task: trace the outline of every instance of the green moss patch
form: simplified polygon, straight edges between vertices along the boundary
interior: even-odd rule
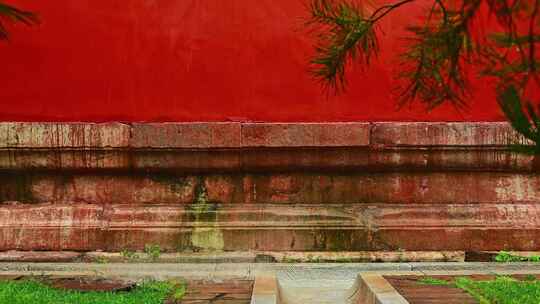
[[[444,286],[450,285],[453,283],[448,282],[448,281],[435,278],[427,277],[425,278],[419,279],[418,282],[419,283],[423,285]]]

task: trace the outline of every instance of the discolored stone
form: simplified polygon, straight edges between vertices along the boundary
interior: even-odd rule
[[[369,146],[370,124],[366,123],[266,123],[246,123],[242,125],[242,147],[345,147]]]
[[[191,214],[198,212],[179,206],[151,205],[40,204],[36,205],[14,205],[0,207],[0,250],[60,250],[89,251],[102,250],[119,252],[125,249],[143,250],[146,244],[156,244],[164,251],[216,250],[211,246],[201,246],[201,232],[205,229],[213,231],[220,237],[220,251],[317,251],[406,250],[461,250],[465,251],[510,249],[527,251],[536,249],[540,243],[540,235],[537,228],[540,223],[540,208],[535,204],[510,204],[502,205],[482,204],[470,205],[352,204],[336,206],[322,205],[294,205],[290,206],[268,205],[224,205],[212,211],[217,216],[198,218]]]
[[[137,123],[132,125],[132,137],[130,141],[130,147],[135,148],[197,148],[201,149],[222,148],[239,148],[241,143],[240,138],[241,127],[240,123],[144,123],[146,124]]]
[[[374,123],[372,131],[371,140],[373,145],[398,146],[440,146],[447,147],[458,146],[462,147],[479,146],[504,146],[518,142],[526,143],[522,137],[521,139],[508,123],[500,122],[474,122],[462,123],[440,122],[388,122],[386,123]]]
[[[100,124],[88,123],[68,123],[14,122],[4,122],[0,124],[0,148],[127,148],[129,143],[130,129],[129,125],[118,123],[104,123]]]
[[[147,244],[156,244],[166,251],[312,251],[316,252],[374,250],[532,250],[537,248],[539,220],[537,207],[540,197],[540,174],[537,157],[513,153],[506,144],[520,139],[506,123],[392,123],[182,123],[125,124],[57,123],[0,123],[0,250],[71,250],[75,251],[141,249]]]

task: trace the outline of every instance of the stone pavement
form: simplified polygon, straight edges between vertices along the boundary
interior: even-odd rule
[[[98,264],[94,263],[0,263],[0,275],[51,275],[74,276],[94,276],[135,280],[150,278],[158,279],[183,278],[193,282],[211,282],[224,284],[222,289],[230,288],[234,282],[245,282],[243,286],[237,287],[243,292],[215,292],[200,284],[193,288],[187,303],[211,303],[212,298],[220,303],[227,299],[233,303],[248,303],[249,298],[246,294],[246,288],[251,288],[250,282],[255,281],[250,304],[301,304],[305,303],[316,304],[369,304],[373,303],[386,304],[404,304],[408,303],[383,276],[416,275],[443,275],[448,276],[478,274],[492,275],[497,274],[540,274],[540,264],[536,263],[460,263],[448,262],[446,263],[348,263],[320,264],[316,263],[294,264],[262,263],[203,263],[199,264],[119,263]]]

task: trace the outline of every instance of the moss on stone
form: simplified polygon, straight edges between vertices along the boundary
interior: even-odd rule
[[[224,248],[224,240],[222,231],[217,226],[216,228],[218,204],[209,203],[208,201],[207,190],[201,177],[196,189],[196,194],[194,203],[190,207],[190,213],[193,215],[195,226],[192,231],[191,238],[192,248],[198,251],[222,251]]]

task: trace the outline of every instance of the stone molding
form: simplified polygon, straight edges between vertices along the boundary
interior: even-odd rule
[[[450,146],[463,147],[495,147],[504,146],[521,140],[506,122],[468,122],[464,123],[434,122],[316,123],[238,123],[234,122],[198,123],[77,123],[3,122],[0,126],[0,148],[33,148],[37,149],[52,148],[77,148],[100,149],[112,148],[149,149],[208,149],[237,148],[338,147],[366,147],[370,146],[399,147],[413,146],[418,147],[446,147]]]
[[[430,170],[512,171],[533,172],[540,171],[540,159],[527,155],[512,153],[508,145],[522,140],[507,123],[412,123],[392,122],[370,123],[137,123],[130,124],[114,123],[95,124],[91,123],[11,123],[0,123],[0,170],[124,170],[189,172],[242,171],[335,170],[393,171],[398,170]]]
[[[90,251],[101,250],[115,252],[126,250],[143,250],[146,244],[158,244],[163,251],[209,252],[214,251],[340,251],[384,250],[431,251],[456,250],[474,251],[507,248],[517,250],[536,250],[540,241],[540,206],[536,204],[509,204],[501,205],[487,204],[469,205],[351,204],[340,206],[319,205],[315,206],[297,205],[282,206],[259,204],[250,206],[242,205],[225,205],[205,211],[195,210],[189,206],[105,205],[72,203],[68,204],[5,205],[0,208],[0,250],[79,251]]]

